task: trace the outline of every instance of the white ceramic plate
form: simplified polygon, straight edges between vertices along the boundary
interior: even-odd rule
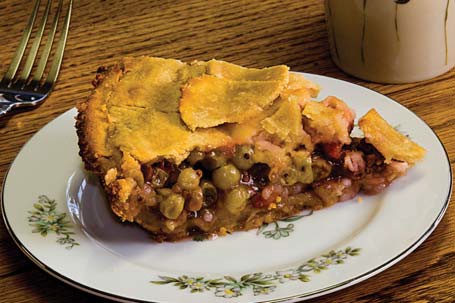
[[[330,95],[335,95],[346,101],[360,116],[373,106],[391,123],[428,150],[425,159],[410,170],[408,175],[396,181],[381,195],[345,202],[292,222],[279,222],[259,231],[240,232],[212,241],[155,244],[144,231],[135,225],[119,223],[110,212],[97,182],[84,171],[78,152],[74,123],[75,110],[70,110],[47,125],[26,144],[13,163],[4,182],[2,207],[6,225],[15,242],[28,257],[50,274],[76,287],[94,294],[121,301],[184,302],[291,302],[323,295],[352,285],[368,278],[388,268],[406,256],[428,237],[441,219],[448,205],[451,188],[451,172],[447,155],[441,143],[431,129],[413,113],[387,97],[362,87],[338,80],[316,75],[305,75],[323,86],[320,98]]]

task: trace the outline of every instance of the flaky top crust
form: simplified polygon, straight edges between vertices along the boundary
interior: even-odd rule
[[[290,83],[288,67],[282,66],[260,69],[249,69],[222,61],[212,60],[205,62],[198,61],[187,64],[178,60],[149,57],[125,58],[119,63],[109,68],[100,70],[94,83],[95,89],[89,97],[78,104],[78,113],[76,125],[79,138],[80,153],[88,169],[100,173],[106,173],[109,168],[118,167],[125,153],[130,155],[140,163],[150,163],[165,158],[178,164],[186,158],[190,151],[194,149],[209,150],[217,147],[248,142],[261,126],[261,121],[279,108],[279,102],[287,101],[295,103],[299,100],[307,100],[318,91],[317,85],[300,77],[293,76]],[[205,81],[209,77],[217,83],[228,84],[229,88],[223,94],[218,92],[219,104],[207,102],[198,107],[192,100],[185,100],[185,90],[191,82]],[[250,92],[245,99],[238,102],[236,114],[228,113],[232,106],[227,103],[239,89]],[[225,110],[216,121],[197,118],[203,107],[212,113],[224,106]],[[291,126],[292,130],[283,129],[279,134],[284,136],[298,128],[301,120],[297,118]],[[203,97],[206,91],[204,85],[192,93]],[[288,84],[294,91],[297,84],[300,95],[285,90]],[[193,117],[192,123],[183,118],[182,107],[185,114]],[[281,122],[275,125],[287,126]],[[213,94],[217,95],[217,90],[213,90]],[[243,101],[249,102],[246,107]]]
[[[360,119],[358,124],[365,136],[366,141],[374,146],[384,156],[386,164],[394,160],[404,161],[410,164],[414,164],[419,161],[424,157],[426,152],[426,150],[399,132],[384,120],[375,109],[371,109]]]

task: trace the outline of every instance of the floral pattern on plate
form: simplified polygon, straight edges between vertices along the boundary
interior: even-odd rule
[[[270,223],[264,223],[257,231],[257,236],[262,234],[265,238],[270,239],[278,240],[279,239],[289,237],[290,233],[294,232],[294,224],[289,222],[294,222],[304,217],[312,215],[313,210],[306,212],[302,213],[304,214],[294,216],[277,221]],[[280,225],[280,221],[281,222],[289,223],[284,227]],[[272,225],[272,228],[268,228]]]
[[[317,274],[333,265],[345,264],[346,258],[359,255],[361,249],[348,247],[343,250],[332,251],[317,258],[311,259],[297,267],[281,271],[276,271],[272,273],[255,273],[243,275],[240,279],[230,276],[224,276],[220,278],[212,279],[207,279],[203,277],[192,277],[185,275],[177,277],[159,276],[160,280],[150,281],[150,283],[161,285],[170,284],[177,287],[182,290],[187,289],[192,293],[197,293],[207,291],[212,291],[216,297],[232,298],[240,296],[248,289],[252,290],[254,296],[270,294],[281,284],[293,281],[307,282],[311,281],[309,273],[315,273]]]
[[[71,249],[75,246],[79,245],[73,237],[72,237],[75,233],[71,231],[73,226],[67,219],[67,215],[65,212],[61,213],[57,212],[56,208],[57,206],[57,202],[48,198],[46,195],[40,195],[37,202],[32,206],[34,207],[33,211],[29,211],[28,221],[30,226],[33,227],[32,232],[35,233],[39,233],[45,238],[50,232],[54,232],[58,237],[56,242],[61,245],[65,245],[65,249]]]

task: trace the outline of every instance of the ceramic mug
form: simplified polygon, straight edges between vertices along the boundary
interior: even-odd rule
[[[432,78],[448,71],[455,66],[455,0],[325,0],[325,6],[331,53],[334,62],[344,71],[359,78],[376,82],[389,83],[399,83],[414,82]]]

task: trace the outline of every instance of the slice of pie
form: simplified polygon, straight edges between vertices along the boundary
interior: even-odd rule
[[[261,69],[246,68],[222,61],[194,62],[189,64],[176,60],[148,57],[128,58],[108,69],[101,68],[94,81],[95,89],[87,99],[78,104],[77,129],[81,156],[88,170],[98,175],[105,190],[113,212],[124,221],[136,222],[149,231],[156,241],[173,241],[194,236],[209,237],[239,230],[248,230],[298,213],[304,209],[320,209],[354,197],[360,192],[378,194],[424,156],[425,150],[395,130],[373,109],[357,122],[364,134],[363,138],[350,137],[356,115],[344,102],[332,96],[320,102],[312,100],[319,92],[318,85],[295,73],[290,73],[287,66],[277,66]]]

